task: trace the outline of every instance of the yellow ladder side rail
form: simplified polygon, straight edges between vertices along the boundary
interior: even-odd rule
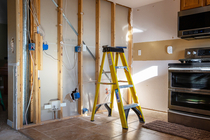
[[[96,82],[97,85],[96,90],[94,103],[92,112],[91,121],[94,121],[95,112],[97,103],[98,97],[100,86],[99,82],[101,82],[102,72],[103,74],[103,68],[105,60],[106,53],[103,53],[102,60],[100,68],[100,71],[97,83]]]
[[[114,86],[112,86],[111,95],[111,99],[110,100],[111,104],[110,105],[111,110],[111,114],[112,116],[112,111],[114,103],[114,92],[115,94]],[[118,57],[119,59],[119,55],[120,54],[116,53],[115,62],[115,66],[119,65],[118,64],[118,59],[119,61]]]
[[[121,123],[123,128],[126,129],[128,129],[127,121],[126,118],[123,106],[122,98],[121,95],[118,82],[115,68],[115,65],[113,61],[112,52],[107,52],[107,56],[109,60],[109,65],[111,73],[111,78],[112,76],[113,83],[117,83],[113,86],[114,88],[117,101],[118,108],[120,116]]]
[[[125,57],[124,53],[120,53],[121,63],[122,61],[123,66],[127,66],[127,70],[124,70],[125,72],[126,77],[128,82],[129,82],[129,85],[133,85],[133,87],[130,87],[130,89],[134,103],[138,103],[139,104],[137,95],[135,87],[132,79],[128,65]],[[144,116],[142,112],[141,106],[140,105],[136,108],[142,113],[141,115],[143,116],[141,116],[144,121],[145,121]]]

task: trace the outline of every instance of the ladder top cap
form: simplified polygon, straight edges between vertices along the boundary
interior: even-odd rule
[[[119,48],[113,47],[103,46],[103,52],[115,52],[124,53],[124,52],[123,48]]]

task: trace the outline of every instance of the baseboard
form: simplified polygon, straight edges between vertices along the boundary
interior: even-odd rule
[[[8,125],[13,128],[13,122],[8,119],[7,120],[7,125]]]

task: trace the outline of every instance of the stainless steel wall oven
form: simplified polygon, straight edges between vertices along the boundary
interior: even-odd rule
[[[190,126],[196,120],[191,118],[203,118],[210,124],[210,57],[209,59],[210,53],[210,48],[194,48],[192,49],[186,49],[185,54],[185,59],[178,60],[182,63],[175,63],[169,64],[168,73],[169,82],[168,85],[168,95],[169,121],[178,123],[182,124],[184,117],[186,120],[186,116],[191,116],[190,120],[193,122],[186,124],[185,122],[184,124]],[[198,128],[199,128],[209,130],[210,130],[210,125],[208,129],[206,129],[206,126],[203,128],[200,123]],[[198,126],[193,125],[194,128]]]

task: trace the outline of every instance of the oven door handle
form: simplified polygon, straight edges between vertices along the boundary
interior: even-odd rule
[[[208,67],[205,67],[201,68],[168,68],[168,70],[193,70],[206,71],[210,71],[210,68]]]

